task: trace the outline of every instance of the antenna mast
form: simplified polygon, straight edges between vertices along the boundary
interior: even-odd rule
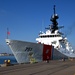
[[[54,8],[54,16],[55,14],[55,4],[53,10]]]

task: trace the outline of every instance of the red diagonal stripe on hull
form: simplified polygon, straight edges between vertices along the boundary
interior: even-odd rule
[[[43,61],[47,60],[51,60],[52,58],[52,46],[50,45],[44,45],[43,50]]]

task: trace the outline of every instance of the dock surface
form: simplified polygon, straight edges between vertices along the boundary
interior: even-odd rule
[[[20,64],[12,66],[2,67],[0,67],[0,75],[75,75],[75,60],[72,61],[68,60],[64,61],[60,61],[56,60],[57,61],[54,60],[52,61],[48,62],[50,63],[45,62],[41,62],[32,64]]]

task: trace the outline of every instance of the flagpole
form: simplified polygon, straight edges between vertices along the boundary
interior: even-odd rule
[[[8,27],[7,29],[7,40],[8,38]]]
[[[7,30],[7,40],[10,34],[8,27]]]

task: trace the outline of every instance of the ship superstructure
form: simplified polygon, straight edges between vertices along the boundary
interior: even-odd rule
[[[36,38],[37,43],[40,43],[49,45],[53,45],[55,49],[59,50],[60,52],[64,53],[68,54],[66,53],[70,54],[74,53],[74,51],[72,47],[68,41],[67,39],[61,31],[60,33],[59,29],[63,28],[65,26],[62,26],[58,27],[58,24],[57,19],[59,18],[57,14],[56,15],[55,6],[54,4],[54,12],[53,16],[51,16],[50,22],[51,20],[52,24],[48,26],[50,27],[46,28],[47,29],[46,33],[42,32],[40,33],[38,38]]]
[[[37,43],[40,43],[49,45],[53,45],[55,48],[59,46],[59,40],[62,40],[63,39],[61,31],[60,33],[59,30],[60,28],[64,28],[62,27],[64,26],[58,27],[58,24],[57,19],[59,18],[57,14],[55,12],[55,4],[54,7],[54,12],[53,16],[51,16],[50,22],[51,20],[52,24],[48,26],[50,27],[46,28],[47,29],[46,33],[42,32],[39,33],[39,37],[37,38],[36,39]]]

